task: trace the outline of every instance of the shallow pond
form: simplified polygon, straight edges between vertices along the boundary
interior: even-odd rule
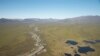
[[[72,40],[67,40],[66,43],[72,45],[77,45],[78,43],[76,41]]]
[[[84,46],[86,47],[78,47],[78,52],[81,53],[87,54],[87,52],[94,52],[96,50],[88,46]]]

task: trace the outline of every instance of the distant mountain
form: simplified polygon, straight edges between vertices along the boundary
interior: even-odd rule
[[[50,18],[46,19],[34,18],[26,18],[28,19],[24,19],[23,22],[36,23],[46,23],[53,22],[57,22],[59,20],[57,19],[52,19]]]
[[[1,18],[0,20],[0,24],[4,23],[8,24],[6,23],[18,23],[22,21],[21,19],[11,19],[5,18]]]
[[[9,19],[3,18],[1,18],[0,20],[0,24],[1,23],[13,22],[14,21]]]
[[[89,23],[100,23],[100,16],[82,16],[73,18],[64,19],[63,22],[67,22],[70,21],[72,23],[86,23],[84,24]]]
[[[82,24],[85,23],[83,24],[92,23],[100,24],[100,16],[81,16],[79,17],[70,18],[62,19],[53,19],[51,18],[47,19],[33,18],[27,18],[22,20],[20,19],[12,19],[2,18],[0,19],[0,23],[16,23],[14,22],[18,23],[20,22],[23,23],[56,23],[54,22],[58,23],[62,23],[67,24],[72,23],[70,24],[78,23]]]

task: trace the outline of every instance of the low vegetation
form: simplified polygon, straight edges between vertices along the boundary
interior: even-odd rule
[[[19,54],[25,53],[29,51],[34,47],[34,42],[32,38],[31,40],[31,36],[29,36],[28,32],[30,32],[28,31],[32,29],[30,29],[29,29],[27,24],[18,23],[14,24],[13,23],[11,24],[0,24],[0,56],[15,56]]]
[[[66,44],[67,39],[68,40],[72,40],[77,41],[77,46],[74,47],[81,46],[90,46],[96,50],[92,53],[87,53],[87,55],[85,54],[81,54],[81,56],[100,56],[100,50],[99,46],[100,48],[100,43],[92,44],[86,44],[82,42],[85,40],[100,40],[100,20],[99,15],[96,20],[96,15],[94,18],[93,16],[91,17],[89,16],[88,18],[86,17],[79,17],[79,19],[75,18],[75,21],[74,19],[56,20],[54,21],[49,19],[49,20],[47,19],[46,21],[46,19],[41,22],[41,20],[37,19],[34,20],[36,21],[30,21],[32,22],[26,20],[26,21],[19,22],[17,21],[16,23],[12,22],[13,23],[8,23],[0,24],[0,56],[15,56],[21,54],[27,53],[28,52],[34,48],[34,41],[28,33],[33,30],[28,26],[32,25],[30,26],[34,26],[34,25],[38,27],[40,31],[39,32],[40,35],[39,35],[42,42],[45,43],[44,45],[44,49],[45,47],[47,51],[38,55],[39,56],[65,56],[65,53],[72,53],[70,54],[74,55],[74,50],[72,49],[73,47],[73,45],[70,49],[70,46]],[[93,18],[91,19],[89,18]],[[77,53],[76,55],[78,55]]]

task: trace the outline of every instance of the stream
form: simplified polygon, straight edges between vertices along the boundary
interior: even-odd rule
[[[39,31],[38,27],[34,26],[33,31],[32,31],[28,33],[32,36],[31,37],[35,42],[34,46],[35,44],[35,48],[33,48],[30,52],[20,55],[17,56],[36,56],[42,53],[42,52],[46,52],[46,50],[43,44],[42,43],[41,39],[40,38],[39,34],[36,33],[39,33],[40,29]]]

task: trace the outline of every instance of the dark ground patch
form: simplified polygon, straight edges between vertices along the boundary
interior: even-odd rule
[[[95,44],[95,41],[89,40],[85,40],[82,42],[93,44]]]
[[[100,43],[100,40],[94,40],[98,43]]]
[[[67,53],[65,53],[65,56],[73,56],[71,54]]]
[[[85,40],[82,42],[93,44],[100,43],[100,40]]]
[[[74,56],[82,56],[79,54],[74,54]]]

